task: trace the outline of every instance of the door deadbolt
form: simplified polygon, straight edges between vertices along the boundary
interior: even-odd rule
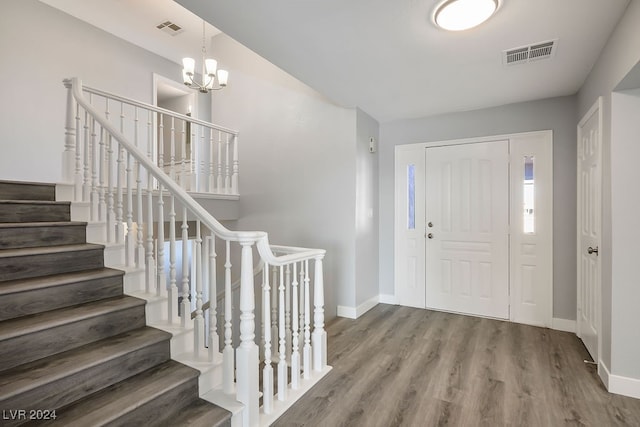
[[[431,228],[432,226],[433,228],[433,223],[432,222],[428,222],[427,226]]]
[[[589,246],[587,250],[588,254],[593,254],[595,253],[597,257],[599,253],[598,245],[596,248],[590,247]]]

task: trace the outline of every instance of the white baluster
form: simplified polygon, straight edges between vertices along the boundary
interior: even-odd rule
[[[196,297],[196,305],[194,325],[194,340],[195,356],[198,357],[205,346],[204,340],[205,334],[203,311],[203,287],[202,282],[203,276],[202,272],[203,268],[201,226],[200,220],[196,220],[196,227],[195,254],[195,271],[196,275],[195,279]]]
[[[231,189],[231,193],[237,195],[239,194],[239,183],[238,185],[239,177],[239,171],[238,148],[238,135],[233,135],[233,164],[232,168]]]
[[[142,170],[140,162],[135,159],[136,181],[137,219],[136,234],[136,268],[142,268],[144,264],[145,254],[144,246],[143,223],[143,201],[142,178]],[[139,147],[138,135],[139,133],[139,126],[138,107],[133,108],[135,112],[134,127],[135,131],[134,138],[134,143],[136,147]],[[147,292],[151,291],[148,288]]]
[[[300,262],[299,283],[299,322],[300,338],[303,345],[304,341],[305,307],[305,302],[304,298],[305,292],[304,281],[305,273],[304,262]],[[303,369],[304,367],[304,358],[301,362]]]
[[[211,193],[215,192],[215,175],[214,152],[214,130],[209,128],[210,140],[209,145],[209,149],[210,163],[209,161],[208,192]]]
[[[176,172],[175,167],[176,163],[175,152],[176,152],[175,147],[175,118],[171,116],[171,124],[170,155],[170,176],[172,180],[176,181]]]
[[[217,181],[216,183],[217,193],[220,194],[224,193],[223,179],[222,150],[222,133],[223,132],[219,131],[218,136],[219,136],[218,140],[217,161]]]
[[[147,175],[147,217],[145,225],[146,233],[145,273],[145,278],[146,292],[151,294],[156,286],[155,280],[156,276],[156,269],[153,256],[154,252],[153,225],[153,177],[149,172]],[[158,224],[158,228],[163,227],[162,219],[159,218]]]
[[[74,190],[74,201],[82,201],[83,181],[83,165],[82,156],[83,144],[81,132],[81,124],[80,107],[76,102],[76,114],[75,121],[76,125],[75,130],[75,141],[76,145],[75,154],[75,159]]]
[[[253,241],[239,241],[242,247],[241,256],[240,307],[240,344],[236,350],[237,376],[237,384],[236,397],[238,401],[244,404],[243,415],[243,423],[245,427],[258,425],[259,397],[259,362],[258,347],[255,342],[255,319],[254,310],[255,306],[253,272],[253,258],[252,249]]]
[[[124,150],[118,141],[117,148],[118,156],[117,161],[116,184],[116,242],[123,245],[125,236],[124,221],[123,186],[124,186]]]
[[[205,142],[205,129],[203,126],[199,126],[200,132],[200,143],[198,149],[196,153],[199,159],[200,171],[198,175],[198,179],[197,190],[202,192],[206,192],[206,187],[208,180],[206,173],[206,169],[205,165],[206,163],[204,154]]]
[[[159,118],[158,133],[158,167],[164,172],[164,115],[159,113],[158,114]]]
[[[271,336],[276,339],[276,345],[279,336],[278,325],[278,291],[277,287],[278,279],[277,272],[278,274],[278,267],[274,266],[272,268],[272,280],[271,282],[275,288],[273,292],[271,293],[272,297],[271,304]],[[279,352],[277,346],[271,350],[277,359],[279,359]]]
[[[190,187],[189,187],[191,191],[199,191],[198,184],[199,180],[198,173],[198,164],[199,160],[198,145],[197,132],[193,123],[191,123],[190,148],[190,154],[189,177]]]
[[[183,208],[182,235],[182,294],[181,317],[181,323],[182,327],[187,327],[191,322],[191,308],[189,298],[190,294],[189,281],[189,269],[188,246],[189,245],[188,238],[187,207]]]
[[[290,361],[291,349],[292,331],[291,333],[291,269],[290,264],[287,264],[285,268],[285,334],[285,351],[286,359],[288,362]]]
[[[279,305],[278,309],[279,321],[279,351],[278,374],[278,400],[283,401],[287,399],[287,386],[288,382],[287,377],[286,347],[285,318],[285,290],[284,271],[282,265],[279,270]]]
[[[134,252],[135,244],[135,237],[133,227],[133,194],[132,181],[133,177],[132,174],[133,170],[132,169],[133,159],[131,154],[127,152],[126,181],[127,190],[126,188],[127,206],[126,216],[127,224],[127,229],[125,243],[126,266],[130,267],[135,265],[135,256]]]
[[[315,371],[322,371],[326,366],[326,359],[327,341],[326,332],[324,329],[324,296],[323,273],[323,266],[322,257],[315,258],[314,274],[314,318],[313,345],[313,363]]]
[[[225,393],[229,394],[233,393],[234,387],[234,353],[232,339],[232,306],[233,296],[231,292],[231,269],[232,265],[230,259],[230,242],[226,241],[225,281],[225,292],[224,296],[225,306],[225,346],[223,352],[223,388]]]
[[[231,177],[230,154],[230,135],[226,134],[225,162],[225,172],[224,193],[227,194],[231,193]]]
[[[92,116],[91,123],[91,192],[90,197],[91,211],[90,209],[91,220],[95,221],[99,220],[98,172],[99,162],[99,157],[98,153],[99,149],[99,144],[96,127],[96,121]]]
[[[293,263],[293,268],[292,295],[291,294],[292,308],[292,340],[291,363],[291,387],[295,390],[299,388],[300,374],[299,334],[298,313],[298,291],[297,268],[297,263]]]
[[[107,242],[112,243],[116,242],[116,225],[114,199],[114,189],[115,185],[114,180],[114,171],[117,171],[116,167],[116,163],[114,160],[114,150],[113,148],[114,142],[112,137],[109,133],[108,137],[107,160],[107,172],[108,176],[107,191],[107,209],[106,213],[107,231]]]
[[[90,177],[90,155],[91,151],[90,143],[89,116],[87,111],[85,111],[84,118],[84,124],[83,153],[84,157],[83,166],[83,190],[82,201],[87,203],[90,199],[91,190]]]
[[[264,357],[263,380],[263,410],[266,415],[272,413],[273,397],[274,392],[273,389],[273,371],[271,357],[271,323],[270,294],[269,271],[269,265],[265,262],[263,269],[263,323]]]
[[[66,79],[62,82],[67,90],[65,123],[65,143],[64,145],[62,175],[64,181],[68,183],[74,183],[76,178],[75,175],[76,149],[76,126],[74,121],[76,116],[75,108],[75,104],[72,91],[72,83],[70,79]]]
[[[107,134],[105,130],[101,128],[100,131],[99,147],[98,178],[98,220],[101,222],[106,222],[106,181],[105,183],[107,170],[106,163],[106,142]]]
[[[172,194],[170,200],[169,225],[170,253],[169,280],[170,280],[168,294],[168,310],[170,323],[177,323],[179,315],[178,304],[179,294],[179,290],[177,286],[176,257],[176,225],[175,198]]]
[[[187,144],[186,121],[182,120],[181,143],[181,163],[180,182],[182,189],[189,190],[187,183],[188,182],[187,177],[187,154],[186,150]]]
[[[311,352],[310,335],[311,313],[310,306],[309,283],[310,282],[309,275],[309,267],[308,260],[304,260],[304,267],[305,274],[304,279],[304,309],[305,313],[304,324],[304,335],[303,358],[303,368],[304,366],[303,377],[308,380],[311,376]]]
[[[164,248],[165,244],[164,215],[164,204],[163,197],[164,187],[160,183],[159,187],[158,198],[158,205],[157,210],[158,212],[156,248],[157,252],[157,272],[156,276],[157,288],[157,296],[165,296],[167,292],[166,284],[165,265],[165,259]]]
[[[217,256],[215,248],[216,239],[212,232],[212,235],[208,237],[209,243],[209,296],[209,360],[213,362],[219,351],[219,338],[217,330],[217,271],[216,260]]]

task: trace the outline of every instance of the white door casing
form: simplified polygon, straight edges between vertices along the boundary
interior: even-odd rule
[[[535,182],[536,231],[534,235],[519,236],[517,230],[511,232],[506,258],[509,266],[508,289],[511,321],[551,327],[553,301],[552,246],[553,215],[552,211],[553,189],[552,164],[552,130],[523,133],[396,146],[395,175],[394,283],[396,300],[401,305],[424,308],[428,306],[426,299],[426,245],[430,242],[426,237],[429,231],[424,189],[427,181],[425,149],[457,145],[461,146],[508,140],[511,164],[520,162],[524,155],[536,157]],[[510,190],[510,201],[505,208],[507,217],[523,216],[523,205],[514,199],[522,200],[523,183],[521,172],[511,168],[508,179]],[[407,170],[409,165],[415,165],[415,229],[408,229],[408,175]],[[503,313],[499,315],[509,319],[509,313]],[[431,232],[436,228],[438,223],[432,221],[434,225]],[[460,308],[447,310],[461,312]],[[498,317],[494,315],[478,314],[483,316]]]
[[[508,235],[509,209],[508,140],[500,141],[426,148],[426,215],[427,229],[426,252],[426,285],[425,306],[429,308],[505,319],[509,318],[509,239]]]
[[[594,361],[598,362],[600,353],[601,297],[600,293],[601,263],[599,255],[601,232],[601,198],[602,178],[601,174],[602,110],[602,98],[600,97],[594,105],[578,124],[577,132],[578,136],[577,141],[577,252],[577,335],[584,343]]]

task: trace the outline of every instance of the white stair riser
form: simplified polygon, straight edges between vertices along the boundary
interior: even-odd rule
[[[93,222],[87,224],[86,234],[87,242],[96,243],[102,243],[106,242],[106,224],[99,222]]]
[[[161,300],[148,301],[146,307],[146,320],[148,324],[159,323],[165,321],[168,317],[168,303],[166,299]]]
[[[126,273],[124,277],[124,289],[125,293],[130,293],[142,291],[145,289],[144,278],[144,271],[140,270],[134,270]],[[119,268],[115,266],[111,268]]]
[[[75,202],[71,204],[70,214],[71,212],[71,221],[82,221],[87,222],[91,221],[90,203]]]

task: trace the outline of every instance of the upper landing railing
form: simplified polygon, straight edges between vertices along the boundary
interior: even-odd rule
[[[238,195],[238,174],[239,170],[238,153],[238,132],[233,130],[169,110],[83,85],[82,90],[85,94],[85,99],[108,120],[139,149],[146,153],[148,157],[184,189],[188,191],[220,195]],[[91,179],[86,176],[82,179]]]
[[[91,220],[106,224],[106,242],[123,245],[126,266],[144,271],[144,292],[164,298],[167,305],[162,322],[193,330],[193,345],[181,350],[222,367],[221,390],[243,404],[242,420],[245,427],[259,425],[261,417],[273,414],[297,393],[306,381],[326,371],[326,334],[324,324],[323,250],[269,245],[267,233],[258,231],[234,231],[227,229],[191,197],[180,177],[189,176],[188,188],[207,188],[226,194],[237,194],[237,137],[233,131],[85,87],[75,78],[63,82],[68,89],[63,160],[63,179],[74,186],[74,201],[89,204]],[[186,121],[205,130],[189,131],[200,136],[192,141],[217,141],[217,148],[203,176],[192,171],[181,175],[178,169],[201,163],[202,158],[194,155],[189,164],[184,156],[175,156],[176,141],[183,145],[185,132],[176,133],[176,120]],[[167,171],[164,152],[160,147],[155,158],[153,137],[156,130],[154,115],[159,113],[171,118],[169,167]],[[261,292],[255,292],[253,252],[258,254],[262,268]],[[225,295],[224,322],[217,323],[217,294]],[[231,298],[233,276],[240,279],[239,298]],[[259,404],[260,369],[262,373],[262,407]],[[256,328],[256,306],[261,317],[261,328]],[[127,108],[131,109],[133,122],[127,122]]]

